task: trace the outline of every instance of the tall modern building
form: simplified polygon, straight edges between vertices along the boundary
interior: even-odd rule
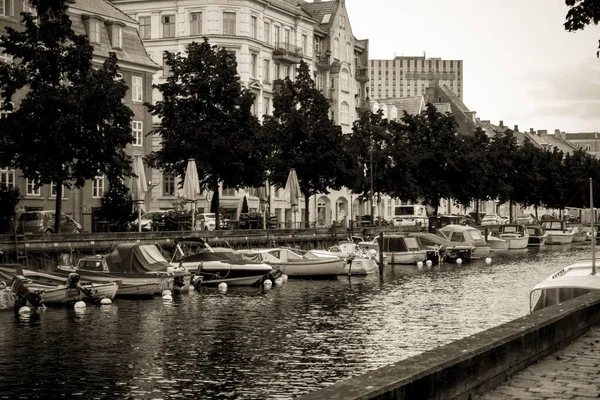
[[[437,83],[448,88],[461,100],[463,99],[463,60],[443,60],[439,58],[427,58],[423,56],[398,56],[391,60],[369,60],[369,68],[370,86],[369,97],[374,100],[379,99],[421,96],[426,94],[426,89],[433,86]]]

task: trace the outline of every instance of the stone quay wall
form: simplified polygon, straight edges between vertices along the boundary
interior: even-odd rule
[[[561,304],[549,307],[515,320],[395,363],[307,394],[297,399],[304,400],[326,399],[330,400],[399,399],[472,399],[494,388],[515,373],[562,348],[600,322],[600,292],[588,294]]]

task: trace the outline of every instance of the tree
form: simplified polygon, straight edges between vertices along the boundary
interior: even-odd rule
[[[565,30],[572,32],[582,30],[587,26],[591,24],[597,25],[600,20],[600,0],[565,0],[566,5],[569,7],[564,25]],[[596,55],[600,58],[600,40],[599,45]]]
[[[251,113],[255,98],[249,90],[242,87],[237,74],[237,63],[234,55],[224,49],[209,45],[207,38],[201,43],[193,42],[186,46],[186,55],[165,52],[165,62],[173,72],[166,82],[155,86],[162,94],[163,100],[148,106],[152,114],[161,118],[161,123],[153,133],[161,134],[162,148],[148,156],[148,165],[184,177],[188,158],[195,158],[201,187],[213,191],[211,210],[216,216],[216,226],[220,227],[219,200],[219,187],[221,183],[232,188],[261,185],[265,179],[265,149],[260,139],[260,125],[258,119]]]
[[[249,212],[249,208],[246,195],[245,197],[244,195],[241,209],[241,213],[247,213]]]
[[[387,171],[391,164],[391,160],[389,156],[389,150],[392,137],[388,127],[388,120],[383,117],[383,113],[380,109],[376,114],[369,111],[362,114],[360,118],[353,123],[352,133],[343,136],[343,145],[346,152],[352,161],[352,167],[349,172],[351,177],[349,188],[355,193],[360,194],[362,200],[372,199],[375,193],[387,193],[390,182],[387,178]],[[373,185],[371,189],[371,177]]]
[[[18,188],[8,187],[5,185],[0,185],[0,233],[6,232],[11,226],[10,221],[15,215],[15,208],[19,202],[20,198],[20,193]]]
[[[517,149],[514,181],[515,186],[518,190],[513,191],[512,200],[520,204],[525,207],[531,206],[535,207],[537,218],[537,209],[543,202],[543,195],[544,187],[548,184],[553,185],[548,182],[542,172],[543,168],[544,150],[534,146],[532,141],[526,138],[522,146]]]
[[[106,221],[111,225],[116,227],[118,231],[124,231],[127,227],[128,223],[132,221],[136,218],[136,213],[133,212],[133,202],[129,188],[120,181],[118,179],[116,182],[112,182],[109,189],[104,195],[102,199],[102,206],[99,213],[100,218]]]
[[[83,187],[86,181],[105,174],[111,179],[131,174],[130,158],[124,153],[126,145],[133,142],[131,131],[132,112],[122,101],[127,91],[127,85],[114,79],[117,73],[117,58],[112,52],[100,70],[93,70],[91,62],[93,49],[85,35],[78,35],[73,32],[67,10],[66,0],[30,0],[31,5],[36,9],[36,18],[30,13],[23,13],[25,28],[22,32],[7,27],[7,34],[0,37],[0,46],[5,54],[13,56],[15,62],[11,64],[0,63],[0,96],[4,101],[4,111],[13,111],[0,121],[0,164],[21,170],[24,176],[38,186],[56,184],[56,214],[54,231],[59,232],[63,187]],[[12,103],[14,96],[24,92],[24,97],[16,108]]]
[[[290,169],[295,168],[298,177],[300,189],[305,201],[305,225],[309,227],[309,196],[321,193],[329,193],[329,188],[338,189],[346,183],[350,159],[343,149],[341,127],[335,124],[329,117],[329,102],[316,87],[306,63],[301,60],[295,82],[286,77],[280,89],[274,97],[274,115],[265,117],[263,128],[265,141],[271,150],[269,160],[270,181],[279,187],[284,186]]]
[[[406,132],[411,153],[415,158],[415,168],[413,174],[419,188],[419,196],[424,204],[434,208],[436,215],[441,199],[452,197],[454,180],[458,179],[460,175],[459,167],[457,163],[459,151],[456,131],[457,123],[452,115],[439,113],[432,104],[427,104],[427,108],[418,115],[411,115],[405,112],[402,121]]]

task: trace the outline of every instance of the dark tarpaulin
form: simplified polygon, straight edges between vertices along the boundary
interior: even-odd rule
[[[110,272],[133,273],[162,272],[166,272],[170,265],[164,258],[156,246],[152,244],[146,245],[135,243],[126,243],[119,245],[110,253],[106,259]]]

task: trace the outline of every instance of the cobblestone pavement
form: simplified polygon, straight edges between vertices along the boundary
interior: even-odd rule
[[[493,390],[477,398],[484,400],[529,399],[549,400],[560,399],[600,399],[600,325],[588,331],[585,335],[577,339],[566,347],[534,364],[514,375],[507,381]]]

